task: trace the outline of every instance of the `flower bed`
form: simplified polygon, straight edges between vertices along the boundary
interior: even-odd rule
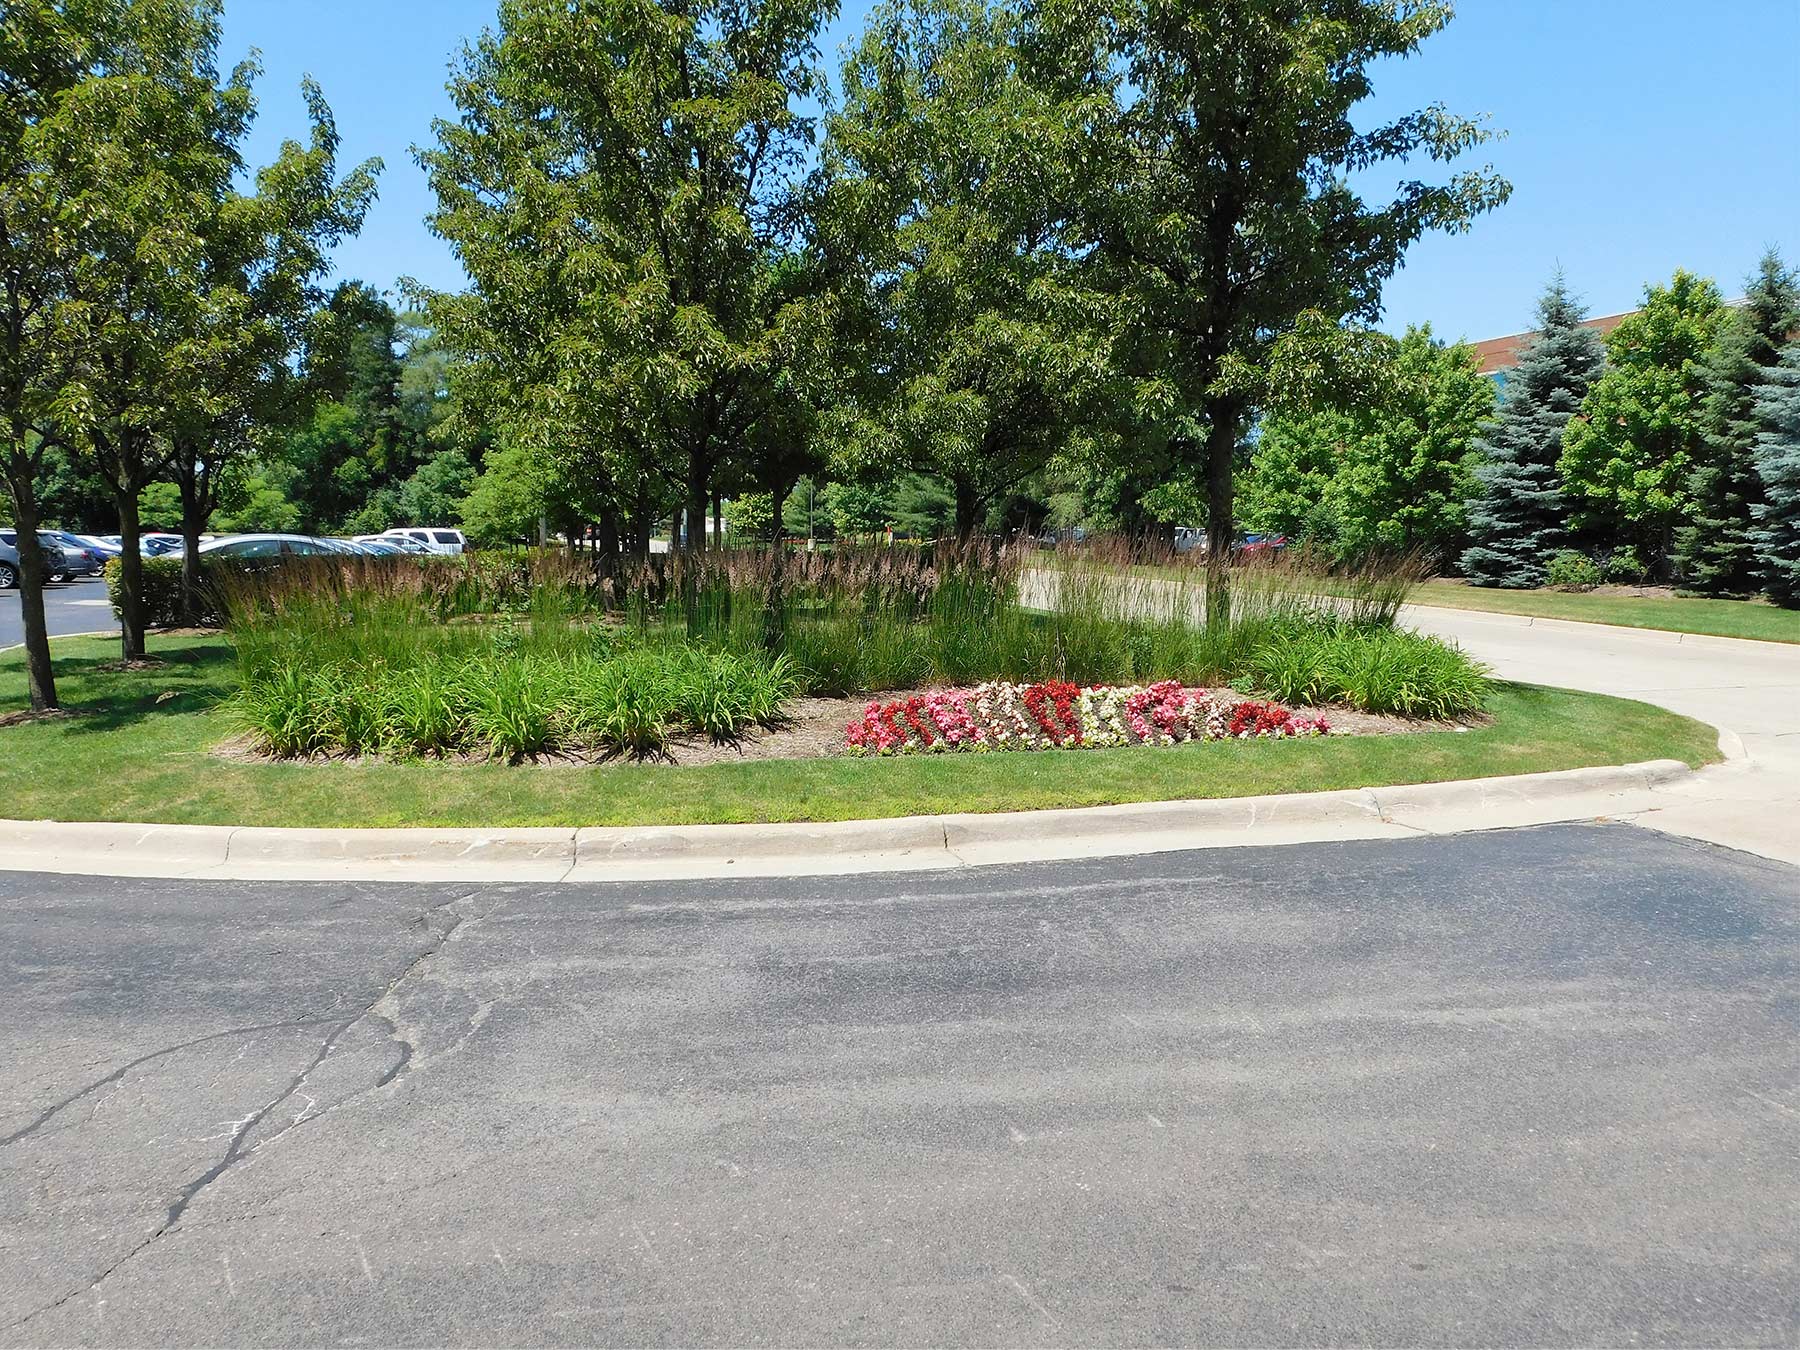
[[[1058,681],[1024,684],[992,682],[969,688],[928,691],[885,702],[871,701],[844,733],[849,753],[856,755],[1174,744],[1182,741],[1315,736],[1329,733],[1330,725],[1323,716],[1297,714],[1282,705],[1180,684],[1172,679],[1147,686],[1081,686]]]

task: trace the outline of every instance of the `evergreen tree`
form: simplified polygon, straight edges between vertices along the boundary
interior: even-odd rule
[[[1543,584],[1548,556],[1564,543],[1568,512],[1558,470],[1565,430],[1604,365],[1604,348],[1593,330],[1580,326],[1586,312],[1569,292],[1559,272],[1538,305],[1538,331],[1507,378],[1497,421],[1478,445],[1484,460],[1475,473],[1481,491],[1469,503],[1467,524],[1472,543],[1461,558],[1464,573],[1478,585],[1524,588]]]
[[[1785,347],[1779,364],[1768,371],[1755,399],[1759,426],[1754,461],[1766,501],[1753,508],[1757,526],[1751,535],[1760,561],[1763,586],[1770,598],[1784,607],[1800,608],[1800,343]]]
[[[1758,569],[1753,538],[1753,511],[1763,498],[1755,463],[1758,426],[1756,396],[1768,370],[1780,361],[1782,344],[1800,322],[1800,280],[1772,248],[1764,255],[1757,275],[1750,281],[1744,306],[1732,312],[1707,360],[1701,418],[1704,452],[1691,477],[1692,524],[1679,532],[1677,558],[1680,572],[1689,586],[1708,595],[1744,594],[1756,589]]]

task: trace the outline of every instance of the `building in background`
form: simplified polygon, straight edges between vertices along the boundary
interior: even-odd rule
[[[1533,330],[1506,336],[1491,338],[1474,344],[1474,349],[1480,363],[1480,373],[1492,379],[1501,391],[1505,390],[1506,372],[1516,365],[1523,348],[1537,335]],[[1581,326],[1595,329],[1603,338],[1626,319],[1640,311],[1634,310],[1585,320]]]

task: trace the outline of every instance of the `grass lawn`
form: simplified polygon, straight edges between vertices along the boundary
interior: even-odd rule
[[[1494,724],[1477,730],[1383,737],[1191,744],[1171,748],[764,762],[687,767],[393,763],[238,763],[209,753],[232,729],[220,702],[235,686],[235,663],[224,638],[152,638],[151,651],[169,661],[165,668],[128,673],[100,671],[118,652],[113,639],[71,639],[55,644],[60,694],[77,716],[0,728],[0,817],[317,827],[603,825],[852,819],[914,814],[1061,807],[1183,798],[1208,798],[1433,781],[1673,758],[1697,765],[1716,759],[1716,734],[1700,723],[1637,702],[1533,686],[1503,685],[1493,701]],[[0,716],[26,706],[22,652],[0,655]]]
[[[1476,587],[1443,581],[1422,582],[1410,599],[1416,604],[1766,641],[1800,643],[1800,611],[1783,609],[1760,601],[1564,592],[1551,590],[1509,590]]]

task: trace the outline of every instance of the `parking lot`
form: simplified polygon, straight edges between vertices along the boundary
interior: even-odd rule
[[[50,583],[45,590],[48,630],[53,635],[61,635],[116,630],[117,624],[108,601],[104,581],[97,578],[61,583]],[[14,646],[24,641],[19,591],[15,590],[0,591],[0,650]]]
[[[909,875],[582,886],[199,882],[0,876],[0,998],[0,1344],[1792,1344],[1796,1284],[1794,1126],[1800,1106],[1793,972],[1800,950],[1795,869],[1626,827],[1565,826],[1429,840],[1227,850]]]

